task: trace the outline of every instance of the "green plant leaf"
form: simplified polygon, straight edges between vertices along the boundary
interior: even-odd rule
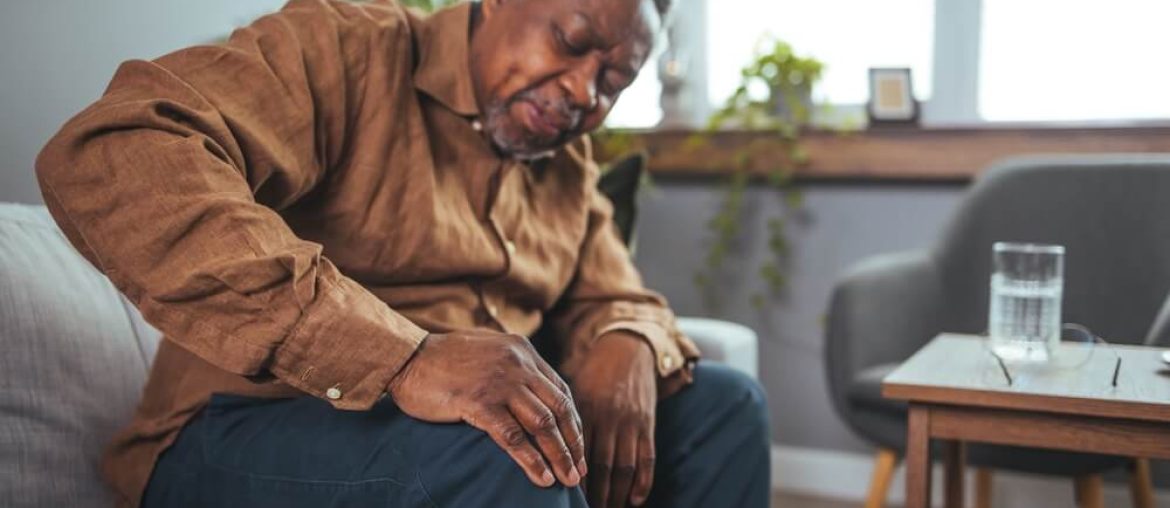
[[[803,208],[805,201],[805,197],[804,193],[798,190],[793,189],[783,193],[783,196],[786,206],[791,209],[798,209]]]
[[[761,38],[752,59],[740,69],[740,82],[734,91],[708,119],[705,131],[707,135],[730,125],[750,130],[766,129],[774,132],[786,145],[786,162],[767,174],[768,183],[780,192],[784,203],[790,209],[803,207],[803,194],[790,185],[795,168],[809,164],[809,155],[798,143],[802,126],[808,124],[812,114],[810,107],[812,92],[823,76],[824,64],[817,59],[797,54],[787,42],[769,35]],[[733,153],[731,170],[721,203],[706,225],[714,238],[705,257],[706,274],[719,272],[740,233],[743,202],[749,181],[749,166],[757,157],[759,148],[750,146]],[[781,264],[791,249],[783,216],[769,219],[767,242],[774,258],[760,267],[760,275],[768,284],[773,295],[782,291],[788,279]],[[753,294],[752,306],[761,307],[765,304],[763,295]],[[702,282],[710,283],[710,279],[702,279],[696,275],[696,287]],[[685,146],[697,146],[698,141],[688,140]],[[760,97],[757,89],[766,90],[766,97]]]

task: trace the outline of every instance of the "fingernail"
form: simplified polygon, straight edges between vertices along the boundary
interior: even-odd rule
[[[552,473],[547,470],[542,473],[541,481],[544,486],[550,486],[554,483],[555,479]]]
[[[640,497],[635,497],[631,499],[631,503],[635,506],[641,506],[645,501],[645,497],[638,496]]]
[[[586,462],[583,458],[578,461],[576,468],[579,473],[583,477],[588,474],[588,468]]]
[[[566,479],[569,486],[574,486],[580,482],[580,476],[575,467],[574,469],[570,469],[569,473]]]

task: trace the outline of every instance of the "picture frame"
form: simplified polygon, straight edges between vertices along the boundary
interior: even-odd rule
[[[919,104],[914,98],[912,82],[912,70],[908,68],[869,68],[869,75],[870,99],[867,105],[867,111],[869,119],[871,125],[893,124],[898,125],[917,125],[920,112]]]

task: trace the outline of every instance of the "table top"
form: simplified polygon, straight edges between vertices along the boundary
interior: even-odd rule
[[[1162,362],[1161,356],[1165,349],[1139,346],[1116,345],[1091,347],[1063,344],[1052,366],[1006,364],[1013,381],[1010,385],[999,364],[987,348],[987,338],[967,335],[944,334],[937,337],[883,380],[883,397],[915,402],[1021,410],[1165,422],[1170,422],[1170,367]],[[1112,383],[1118,356],[1122,361],[1115,388]]]

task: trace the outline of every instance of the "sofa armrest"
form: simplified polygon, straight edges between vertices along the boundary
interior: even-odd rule
[[[704,359],[721,363],[743,372],[754,379],[758,379],[758,338],[756,333],[748,327],[732,322],[713,319],[690,317],[678,317],[677,322],[680,331],[692,339],[698,347]]]

